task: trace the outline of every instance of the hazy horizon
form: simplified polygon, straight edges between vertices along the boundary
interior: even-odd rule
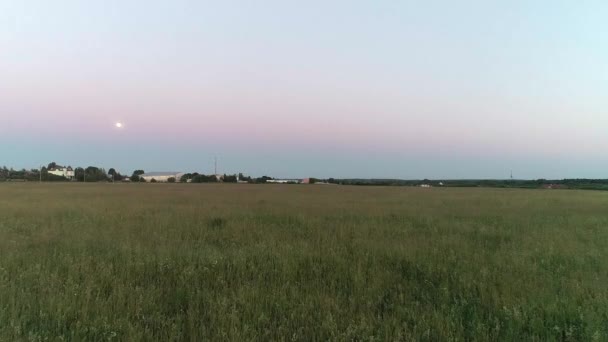
[[[135,169],[213,172],[213,156],[218,156],[219,172],[294,178],[306,177],[432,179],[507,179],[511,171],[519,179],[608,178],[606,127],[608,123],[608,43],[608,2],[516,1],[499,4],[482,1],[399,1],[265,2],[265,6],[245,1],[214,2],[196,1],[21,1],[0,2],[0,163],[17,168],[35,168],[53,161],[64,165],[112,167],[127,175]],[[120,130],[114,126],[117,121],[125,124]]]

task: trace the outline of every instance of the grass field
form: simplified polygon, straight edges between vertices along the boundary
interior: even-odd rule
[[[324,340],[446,340],[607,341],[608,333],[608,193],[587,191],[376,187],[261,185],[119,184],[0,184],[0,341],[31,340],[152,340],[261,340],[319,341]]]

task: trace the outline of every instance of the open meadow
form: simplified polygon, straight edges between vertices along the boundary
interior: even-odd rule
[[[307,185],[187,184],[72,184],[0,183],[0,341],[111,340],[134,341],[201,340],[281,340],[304,341],[345,340],[447,340],[608,341],[608,192],[591,191],[454,188],[371,187]]]

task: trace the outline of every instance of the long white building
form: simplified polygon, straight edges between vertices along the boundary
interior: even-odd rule
[[[147,182],[151,182],[153,179],[157,182],[167,182],[171,178],[175,178],[175,182],[180,182],[181,177],[186,173],[180,172],[148,172],[150,173],[145,173],[139,176],[142,178]]]

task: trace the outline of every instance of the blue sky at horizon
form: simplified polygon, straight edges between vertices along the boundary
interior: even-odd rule
[[[27,169],[54,161],[75,166],[97,165],[129,173],[134,169],[212,172],[214,155],[218,156],[221,172],[286,177],[433,178],[508,178],[511,169],[517,178],[608,178],[608,95],[608,1],[343,1],[223,1],[142,1],[11,0],[0,2],[0,164]],[[113,127],[116,121],[125,122],[123,130]]]

